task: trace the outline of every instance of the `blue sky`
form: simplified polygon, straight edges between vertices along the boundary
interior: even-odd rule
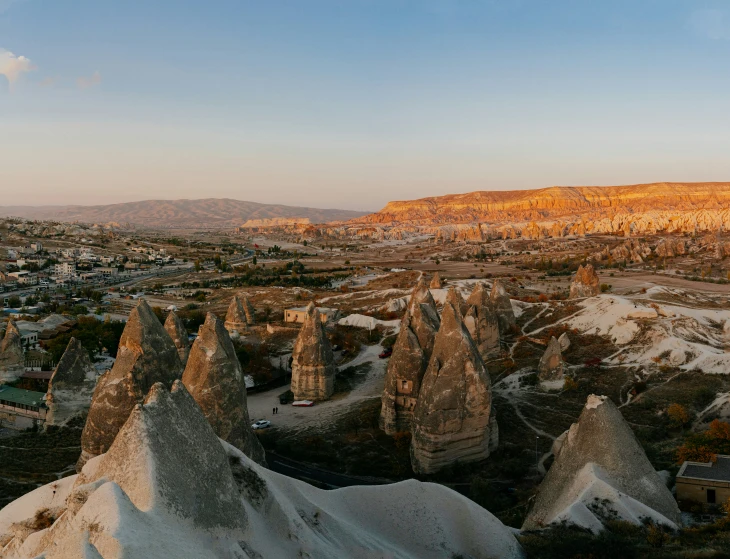
[[[468,191],[543,187],[552,185],[619,184],[659,181],[730,180],[730,2],[693,0],[378,0],[220,1],[0,0],[0,204],[108,203],[153,198],[227,197],[263,202],[373,210],[392,200]]]

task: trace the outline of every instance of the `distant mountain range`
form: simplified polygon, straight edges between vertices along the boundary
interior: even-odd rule
[[[138,227],[159,228],[219,229],[238,227],[251,220],[287,219],[294,218],[308,219],[314,223],[348,220],[364,216],[366,212],[332,209],[321,209],[259,203],[227,199],[210,198],[194,200],[150,200],[106,205],[86,206],[79,205],[57,206],[0,206],[0,216],[13,216],[27,219],[52,220],[67,222],[131,224]]]

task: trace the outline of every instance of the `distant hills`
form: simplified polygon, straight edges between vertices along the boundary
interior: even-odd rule
[[[297,218],[308,219],[314,223],[348,220],[365,216],[366,212],[332,209],[322,209],[258,203],[228,199],[209,198],[194,200],[151,200],[105,205],[85,206],[79,205],[57,206],[0,206],[0,216],[13,216],[27,219],[52,220],[67,222],[132,224],[137,227],[152,228],[221,229],[237,227],[250,220],[260,220]]]
[[[679,216],[691,211],[701,221],[705,219],[725,221],[730,217],[730,183],[671,183],[667,182],[624,186],[605,186],[552,187],[532,190],[482,191],[425,198],[414,200],[389,202],[381,211],[353,220],[358,223],[382,224],[393,223],[427,225],[482,222],[496,224],[537,221],[609,218],[617,214],[633,214],[637,220],[644,218],[652,220],[657,213]]]

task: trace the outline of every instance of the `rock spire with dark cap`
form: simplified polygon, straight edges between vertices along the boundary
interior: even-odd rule
[[[187,331],[183,322],[175,312],[171,311],[168,315],[165,322],[164,327],[171,338],[177,349],[183,366],[186,365],[190,351],[190,344]]]
[[[592,264],[588,264],[584,268],[581,264],[578,269],[570,287],[570,298],[576,298],[591,297],[600,294],[600,280]]]
[[[2,341],[0,344],[0,384],[17,380],[24,371],[24,354],[22,344],[22,337],[13,320],[9,321]]]
[[[333,394],[336,369],[334,363],[334,359],[330,343],[326,335],[319,313],[312,302],[307,306],[305,319],[294,345],[292,357],[292,374],[291,389],[296,400],[326,400]]]
[[[380,426],[387,434],[411,430],[411,423],[414,409],[419,396],[422,380],[432,352],[434,342],[440,323],[434,300],[422,276],[412,292],[408,307],[401,323],[401,328],[393,348],[393,353],[388,363],[385,379],[380,419]]]
[[[674,527],[680,525],[680,512],[672,495],[649,461],[641,445],[613,402],[605,396],[590,395],[578,420],[567,432],[555,460],[539,488],[533,506],[524,523],[522,530],[533,530],[564,521],[577,524],[596,532],[603,528],[602,509],[610,519],[629,521],[639,525],[644,517]]]
[[[497,315],[499,322],[500,332],[504,333],[508,331],[516,325],[516,320],[509,295],[500,280],[496,279],[493,284],[490,294],[490,299]]]
[[[463,322],[458,306],[459,299],[455,291],[451,288],[442,312],[441,325],[435,340],[433,352],[423,380],[419,397],[413,415],[413,436],[411,446],[411,460],[414,472],[424,474],[434,473],[455,462],[471,462],[483,460],[489,456],[491,405],[492,401],[490,380],[483,361]]]
[[[55,426],[64,424],[67,420],[88,410],[90,405],[96,382],[96,372],[89,358],[88,352],[77,339],[72,337],[49,382],[46,397],[46,405],[48,409],[46,420],[46,424]]]
[[[153,384],[161,382],[168,387],[182,376],[183,368],[177,349],[155,314],[142,298],[130,315],[121,337],[116,360],[111,370],[99,377],[81,439],[82,453],[77,466],[78,471],[87,460],[108,450],[134,406],[142,401]]]
[[[488,292],[483,283],[478,282],[466,302],[467,306],[464,322],[483,359],[499,350],[500,342],[499,320],[493,306]]]
[[[556,337],[552,336],[544,353],[540,360],[538,370],[538,376],[541,381],[555,381],[564,379],[564,362],[562,357],[561,346],[559,341]]]
[[[245,310],[240,298],[236,295],[234,295],[228,308],[225,320],[225,328],[234,339],[246,333],[248,329],[248,323]]]
[[[262,464],[266,462],[263,448],[251,428],[247,405],[246,389],[243,372],[230,337],[223,324],[212,313],[208,313],[205,322],[199,329],[198,336],[193,344],[182,379],[183,383],[202,410],[218,437],[228,442],[243,452],[250,458]]]

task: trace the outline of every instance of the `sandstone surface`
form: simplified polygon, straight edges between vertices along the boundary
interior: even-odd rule
[[[499,350],[500,344],[499,318],[495,311],[488,291],[483,283],[478,282],[466,302],[467,311],[464,317],[464,322],[483,359],[487,358]]]
[[[334,383],[336,371],[331,345],[326,335],[319,313],[312,302],[307,307],[305,319],[294,345],[292,357],[292,376],[291,389],[296,400],[327,400],[334,393]]]
[[[13,382],[19,378],[24,371],[24,355],[21,335],[15,323],[12,320],[8,322],[2,342],[0,345],[0,385],[9,382]]]
[[[188,356],[190,351],[190,343],[187,331],[182,321],[174,311],[171,311],[168,315],[165,322],[164,327],[171,338],[176,347],[183,366],[187,363]]]
[[[600,280],[592,265],[589,264],[584,267],[580,265],[571,283],[570,290],[570,298],[578,298],[591,297],[600,294]]]
[[[89,409],[96,382],[96,372],[89,358],[88,352],[76,338],[71,338],[67,347],[51,377],[46,394],[46,405],[48,409],[46,419],[46,426],[56,426],[65,424],[69,419],[85,412]]]

